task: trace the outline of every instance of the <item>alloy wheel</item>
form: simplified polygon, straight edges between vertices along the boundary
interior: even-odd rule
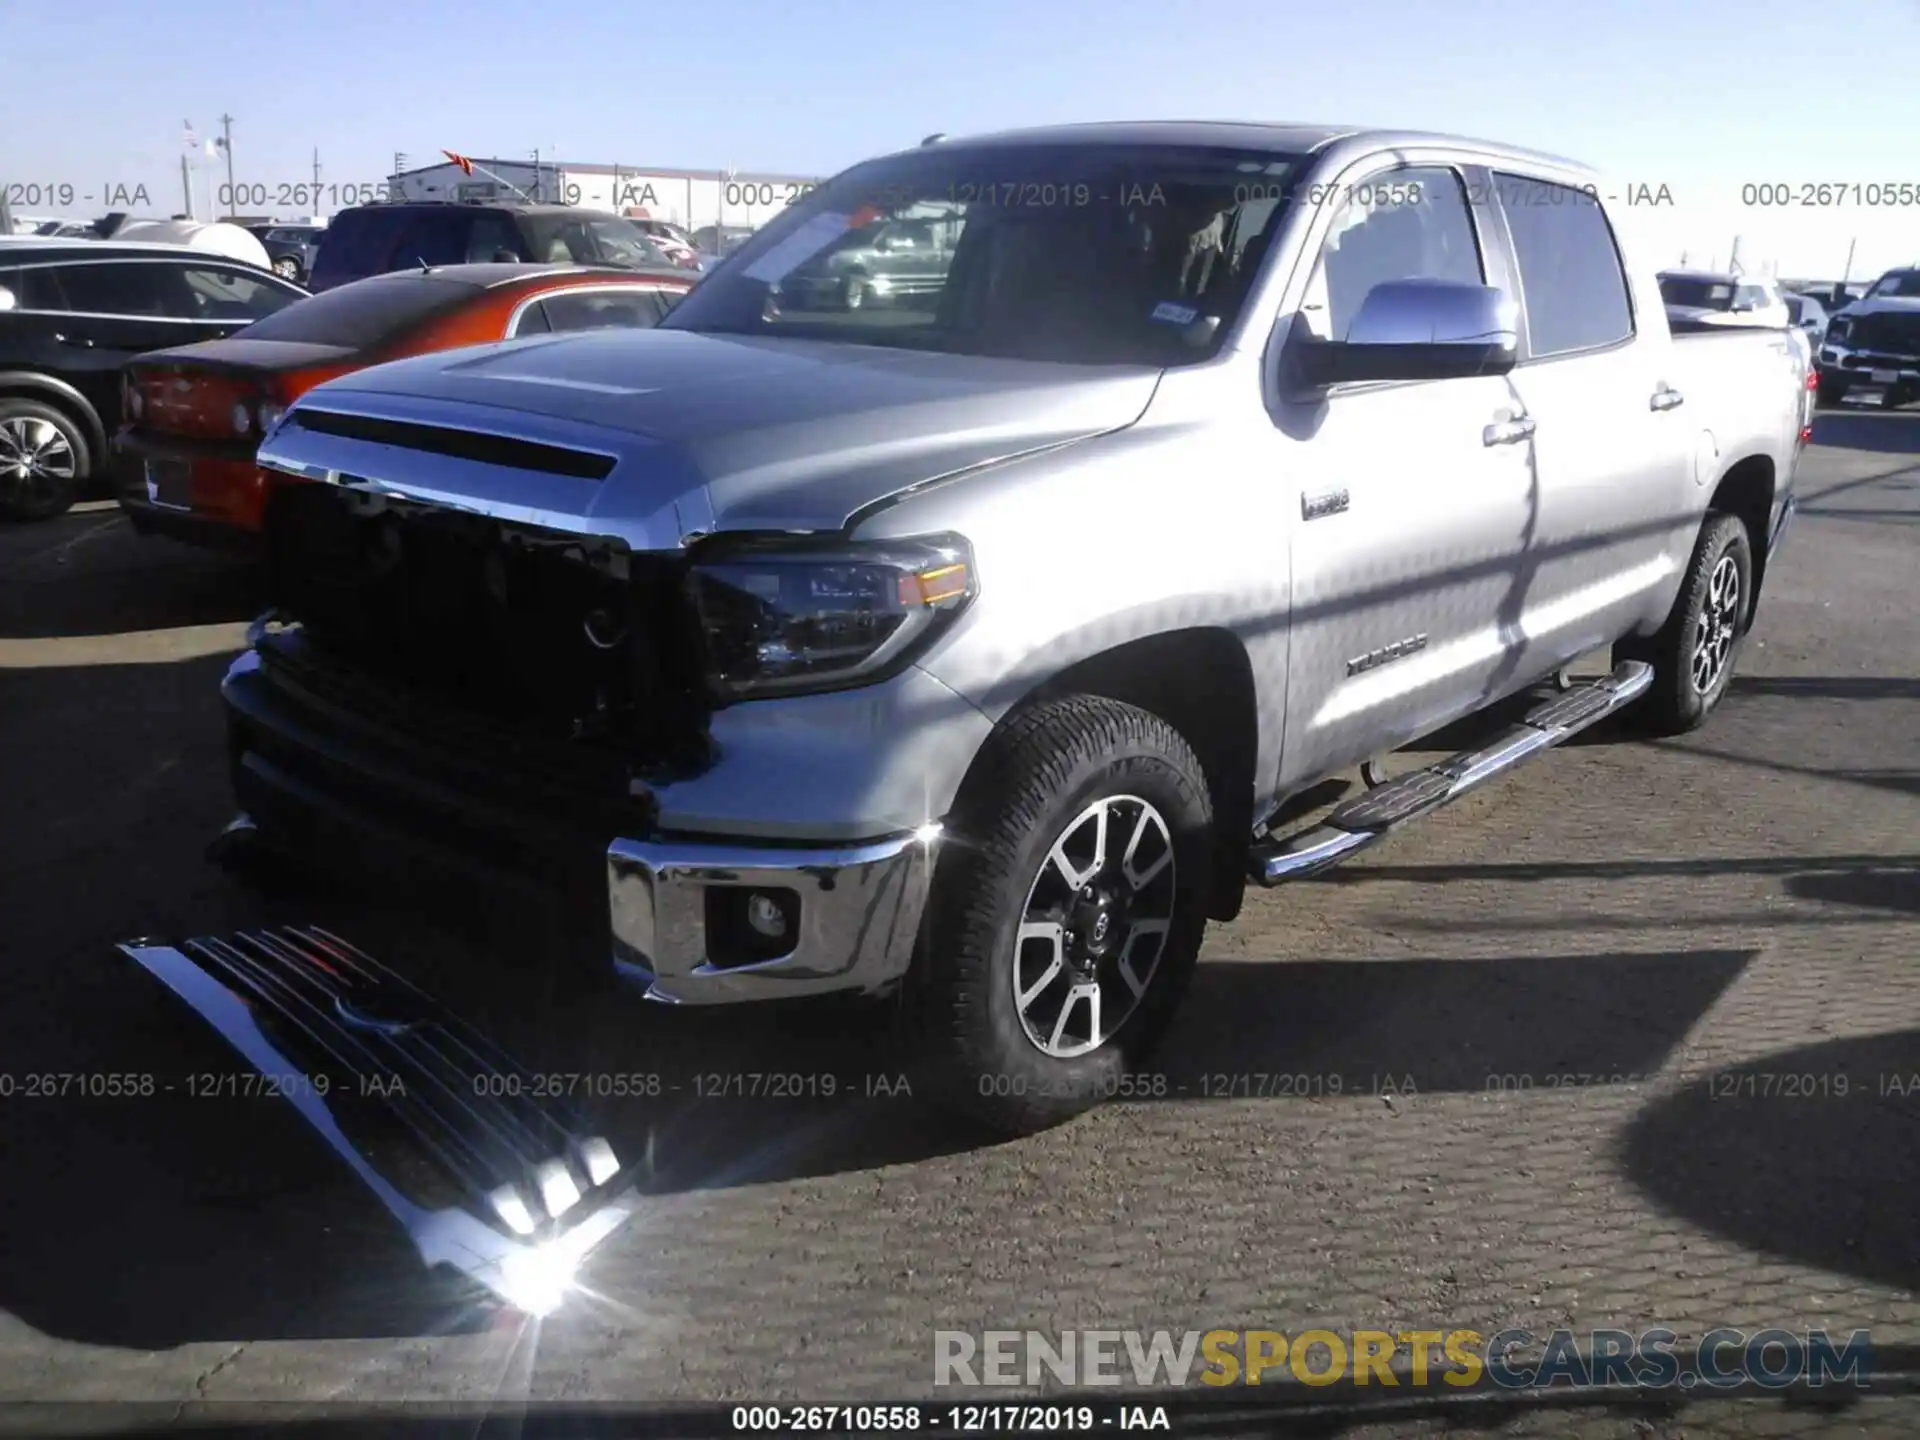
[[[26,506],[50,496],[77,476],[78,458],[68,437],[52,422],[33,416],[17,416],[0,421],[0,482]]]
[[[1028,1041],[1051,1058],[1068,1059],[1097,1050],[1129,1019],[1152,982],[1169,938],[1176,895],[1176,866],[1171,831],[1157,808],[1139,797],[1121,794],[1094,801],[1065,826],[1049,849],[1028,892],[1017,935],[1011,978],[1015,1006]]]
[[[1723,678],[1736,635],[1740,615],[1741,585],[1739,564],[1731,553],[1720,557],[1711,575],[1697,626],[1695,643],[1690,662],[1691,678],[1696,692],[1704,696],[1710,694]]]

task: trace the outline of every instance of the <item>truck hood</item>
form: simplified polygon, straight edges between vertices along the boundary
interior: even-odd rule
[[[1143,414],[1161,372],[1150,367],[1086,367],[807,341],[735,337],[659,329],[592,332],[443,352],[365,369],[310,391],[261,447],[262,464],[532,524],[620,538],[636,549],[672,549],[691,533],[721,529],[836,531],[875,501],[991,463],[1124,428]],[[599,479],[583,476],[578,456],[551,469],[473,458],[474,445],[444,431],[496,436],[598,456]],[[305,420],[315,410],[351,418]]]
[[[1865,315],[1886,313],[1909,314],[1920,313],[1920,297],[1900,296],[1883,296],[1855,301],[1835,313],[1830,319],[1855,318]]]

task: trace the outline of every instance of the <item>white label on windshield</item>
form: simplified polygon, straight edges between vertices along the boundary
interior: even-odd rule
[[[840,213],[823,213],[808,221],[754,262],[744,273],[750,278],[771,283],[778,281],[852,228],[854,216]]]
[[[1197,310],[1169,301],[1158,304],[1150,317],[1154,320],[1186,325],[1195,320],[1198,314]]]

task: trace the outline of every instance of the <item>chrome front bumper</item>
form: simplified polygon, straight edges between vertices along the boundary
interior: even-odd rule
[[[614,964],[621,974],[644,986],[647,998],[675,1004],[723,1003],[851,991],[875,993],[904,976],[918,936],[941,827],[931,823],[916,831],[851,846],[814,848],[617,839],[606,852]],[[734,964],[718,954],[710,920],[715,906],[741,900],[740,891],[783,892],[798,904],[789,950],[771,957]]]

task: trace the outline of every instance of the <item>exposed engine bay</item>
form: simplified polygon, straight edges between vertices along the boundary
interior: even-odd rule
[[[332,662],[475,716],[541,737],[620,749],[636,760],[680,768],[701,761],[706,712],[701,689],[700,636],[683,566],[675,557],[631,554],[619,541],[546,531],[442,507],[315,482],[286,481],[271,487],[265,522],[273,604],[280,617],[298,623],[305,641]]]

